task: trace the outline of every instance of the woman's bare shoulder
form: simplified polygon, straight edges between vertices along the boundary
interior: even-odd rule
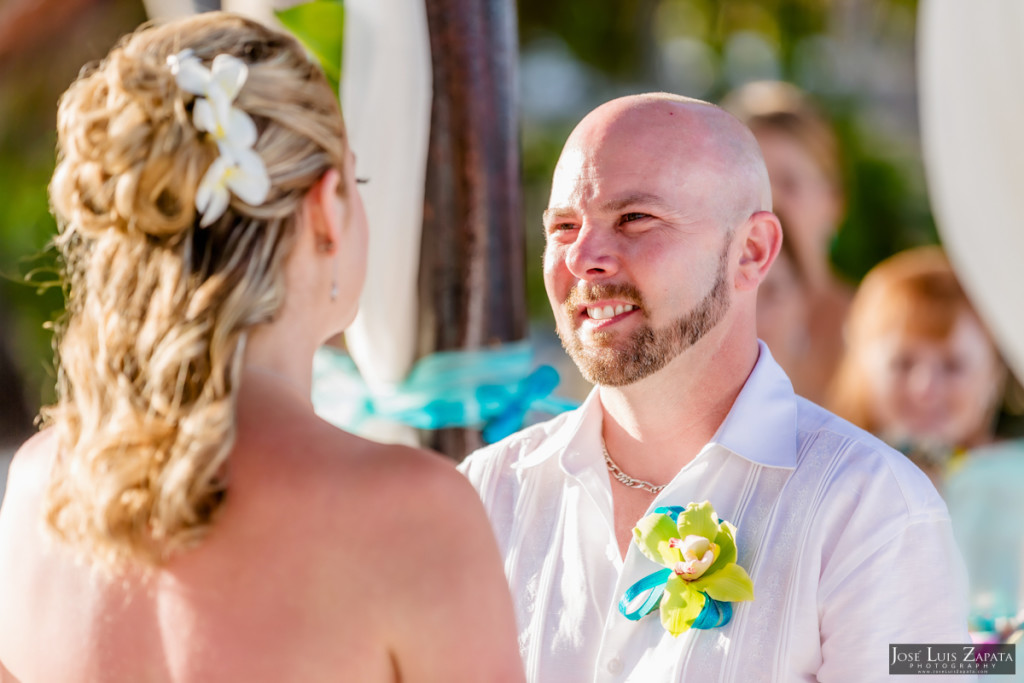
[[[56,430],[52,428],[45,428],[35,434],[21,445],[15,454],[15,459],[25,461],[32,459],[47,458],[51,457],[56,448]]]
[[[57,440],[55,429],[45,429],[34,435],[23,444],[16,452],[12,458],[7,476],[7,491],[3,497],[6,498],[15,492],[35,494],[46,482],[57,448]]]
[[[457,472],[453,461],[429,450],[402,445],[377,443],[337,430],[334,438],[323,441],[324,457],[330,459],[339,476],[351,482],[357,490],[351,493],[358,499],[365,499],[369,505],[379,505],[381,500],[387,500],[392,509],[407,511],[415,509],[423,515],[478,512],[479,500],[475,491],[465,478]]]
[[[452,461],[433,452],[402,445],[378,443],[341,430],[313,417],[302,416],[287,421],[287,427],[275,425],[270,419],[241,433],[230,467],[236,469],[237,493],[249,497],[265,511],[269,504],[287,510],[289,516],[308,515],[327,525],[324,533],[337,533],[331,526],[348,524],[351,519],[371,518],[378,524],[412,514],[424,520],[459,514],[484,514],[474,489],[456,470]],[[358,533],[357,529],[348,528],[347,533]]]
[[[289,495],[295,514],[310,515],[312,525],[334,538],[345,537],[361,547],[367,561],[375,559],[388,564],[396,547],[402,547],[406,556],[425,559],[434,555],[434,548],[443,547],[447,556],[461,556],[480,544],[494,545],[484,508],[474,488],[456,469],[453,461],[434,452],[409,446],[374,442],[333,428],[307,430],[309,441],[303,446],[301,495]],[[280,487],[286,475],[264,478],[269,485]]]
[[[517,647],[515,622],[500,555],[484,508],[475,489],[449,459],[433,452],[410,447],[362,442],[356,464],[348,463],[359,484],[346,504],[358,529],[350,530],[360,549],[359,560],[374,573],[365,585],[368,592],[383,586],[375,603],[386,617],[380,626],[391,655],[404,681],[452,680],[522,681],[522,674]],[[350,562],[353,555],[340,553],[338,563]]]

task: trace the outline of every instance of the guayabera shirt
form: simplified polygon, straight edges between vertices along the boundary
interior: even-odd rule
[[[652,502],[651,509],[709,500],[720,517],[737,525],[738,560],[754,581],[755,600],[735,604],[731,623],[712,630],[690,630],[675,638],[663,629],[656,611],[638,621],[627,620],[616,607],[626,589],[660,567],[631,546],[623,561],[614,534],[611,485],[601,448],[602,411],[597,390],[578,408],[474,453],[460,467],[482,496],[503,554],[519,626],[519,642],[529,681],[535,683],[640,681],[710,683],[717,681],[886,681],[890,643],[967,643],[966,578],[945,505],[927,478],[906,458],[868,434],[793,393],[791,384],[762,342],[758,362],[716,435]]]

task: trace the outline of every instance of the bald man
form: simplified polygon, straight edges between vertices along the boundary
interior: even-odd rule
[[[555,171],[545,228],[544,279],[564,347],[595,388],[582,407],[472,454],[461,467],[483,497],[501,548],[517,609],[522,653],[530,681],[873,681],[888,678],[890,643],[967,643],[966,581],[944,504],[922,472],[885,444],[794,394],[788,379],[755,334],[756,292],[781,247],[781,228],[771,209],[771,192],[764,163],[750,130],[715,106],[665,93],[615,99],[589,114],[570,135]],[[657,508],[706,501],[736,528],[737,563],[752,578],[754,599],[730,604],[732,616],[693,620],[694,626],[675,636],[663,628],[657,609],[641,617],[641,583],[619,609],[624,594],[660,568],[633,543],[633,527]],[[690,580],[679,566],[669,569]]]

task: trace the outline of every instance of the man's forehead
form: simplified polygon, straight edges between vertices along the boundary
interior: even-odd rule
[[[691,169],[683,158],[658,158],[638,150],[628,150],[625,154],[605,155],[599,151],[576,148],[566,150],[555,169],[549,203],[551,208],[584,204],[606,205],[610,208],[623,208],[629,204],[644,202],[666,204],[674,191],[691,185],[690,175],[700,175],[700,169]]]
[[[651,174],[640,170],[611,165],[604,167],[595,163],[574,163],[564,164],[560,162],[553,177],[549,202],[549,207],[553,209],[563,206],[576,205],[597,201],[604,202],[620,199],[626,195],[636,195],[646,192],[651,192]]]
[[[612,177],[626,177],[639,174],[676,174],[703,167],[719,165],[721,156],[717,145],[707,137],[690,134],[681,134],[678,129],[667,127],[654,127],[647,129],[635,129],[623,131],[606,130],[600,135],[572,134],[559,158],[554,175],[555,182],[570,180],[599,182]]]
[[[710,138],[725,132],[722,124],[728,119],[738,123],[721,110],[707,103],[683,102],[644,98],[623,98],[606,104],[587,115],[570,135],[566,145],[582,147],[629,145],[653,145],[652,151],[663,148],[666,143],[672,145],[701,145]]]
[[[552,209],[584,203],[599,204],[643,191],[658,195],[676,205],[683,194],[689,204],[708,192],[751,195],[752,208],[770,208],[770,194],[766,171],[752,135],[742,124],[712,105],[655,101],[652,105],[618,111],[613,105],[611,115],[603,115],[601,107],[582,122],[570,136],[555,168],[549,204]]]

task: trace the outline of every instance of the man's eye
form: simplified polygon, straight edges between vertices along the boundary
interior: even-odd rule
[[[625,223],[634,221],[649,217],[647,214],[640,213],[636,212],[632,212],[623,215],[621,219],[621,223]]]
[[[578,226],[574,223],[558,223],[552,224],[549,228],[549,232],[553,233],[576,229]]]

